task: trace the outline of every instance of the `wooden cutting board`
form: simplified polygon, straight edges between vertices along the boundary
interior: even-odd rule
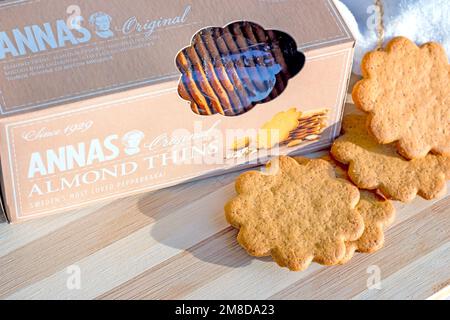
[[[234,195],[234,180],[238,173],[227,175],[178,186],[172,188],[99,205],[78,211],[46,218],[19,225],[0,224],[0,298],[17,299],[33,298],[62,299],[275,299],[447,299],[450,295],[450,192],[443,198],[433,201],[426,201],[419,198],[409,204],[396,203],[398,220],[387,233],[385,248],[373,255],[358,254],[347,266],[325,267],[314,264],[305,272],[294,273],[280,268],[269,259],[256,259],[248,256],[236,242],[236,231],[227,225],[223,213],[223,204]],[[372,286],[378,276],[381,281],[378,286]]]

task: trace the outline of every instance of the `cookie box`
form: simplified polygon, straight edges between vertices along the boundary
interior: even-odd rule
[[[216,0],[132,0],[89,1],[73,0],[3,0],[0,6],[0,146],[2,202],[9,222],[17,222],[74,209],[94,203],[166,187],[187,181],[256,165],[276,155],[308,153],[328,147],[339,132],[343,108],[353,57],[354,39],[331,0],[246,0],[227,2]]]

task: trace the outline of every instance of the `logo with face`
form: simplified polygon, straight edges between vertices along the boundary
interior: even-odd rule
[[[111,29],[111,25],[112,17],[109,15],[103,12],[98,12],[91,15],[89,20],[90,24],[94,26],[95,28],[95,32],[99,37],[103,39],[107,39],[113,37],[114,35],[113,31]]]
[[[125,148],[124,149],[125,154],[132,156],[138,154],[140,151],[140,145],[145,136],[144,133],[138,130],[134,130],[125,134],[122,139],[122,143]]]

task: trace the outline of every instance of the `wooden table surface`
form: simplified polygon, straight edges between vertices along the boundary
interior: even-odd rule
[[[392,299],[447,299],[450,295],[450,192],[443,198],[433,201],[426,201],[419,198],[408,205],[397,203],[397,221],[387,233],[385,248],[372,255],[359,254],[345,266],[325,267],[314,264],[305,272],[293,272],[280,268],[269,259],[256,259],[248,256],[236,242],[236,232],[226,223],[223,212],[223,204],[234,195],[234,180],[238,173],[181,185],[167,189],[119,200],[78,211],[45,218],[20,225],[0,224],[0,298],[7,299],[135,299]],[[374,288],[368,286],[379,272],[381,286]]]

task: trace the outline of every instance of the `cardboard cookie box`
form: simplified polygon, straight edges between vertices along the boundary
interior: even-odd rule
[[[327,147],[338,134],[353,56],[354,40],[331,0],[244,0],[227,2],[216,0],[129,0],[91,1],[73,0],[2,1],[0,8],[0,149],[3,206],[11,223],[80,207],[94,202],[161,188],[196,178],[214,175],[256,164],[274,155],[307,153]]]

